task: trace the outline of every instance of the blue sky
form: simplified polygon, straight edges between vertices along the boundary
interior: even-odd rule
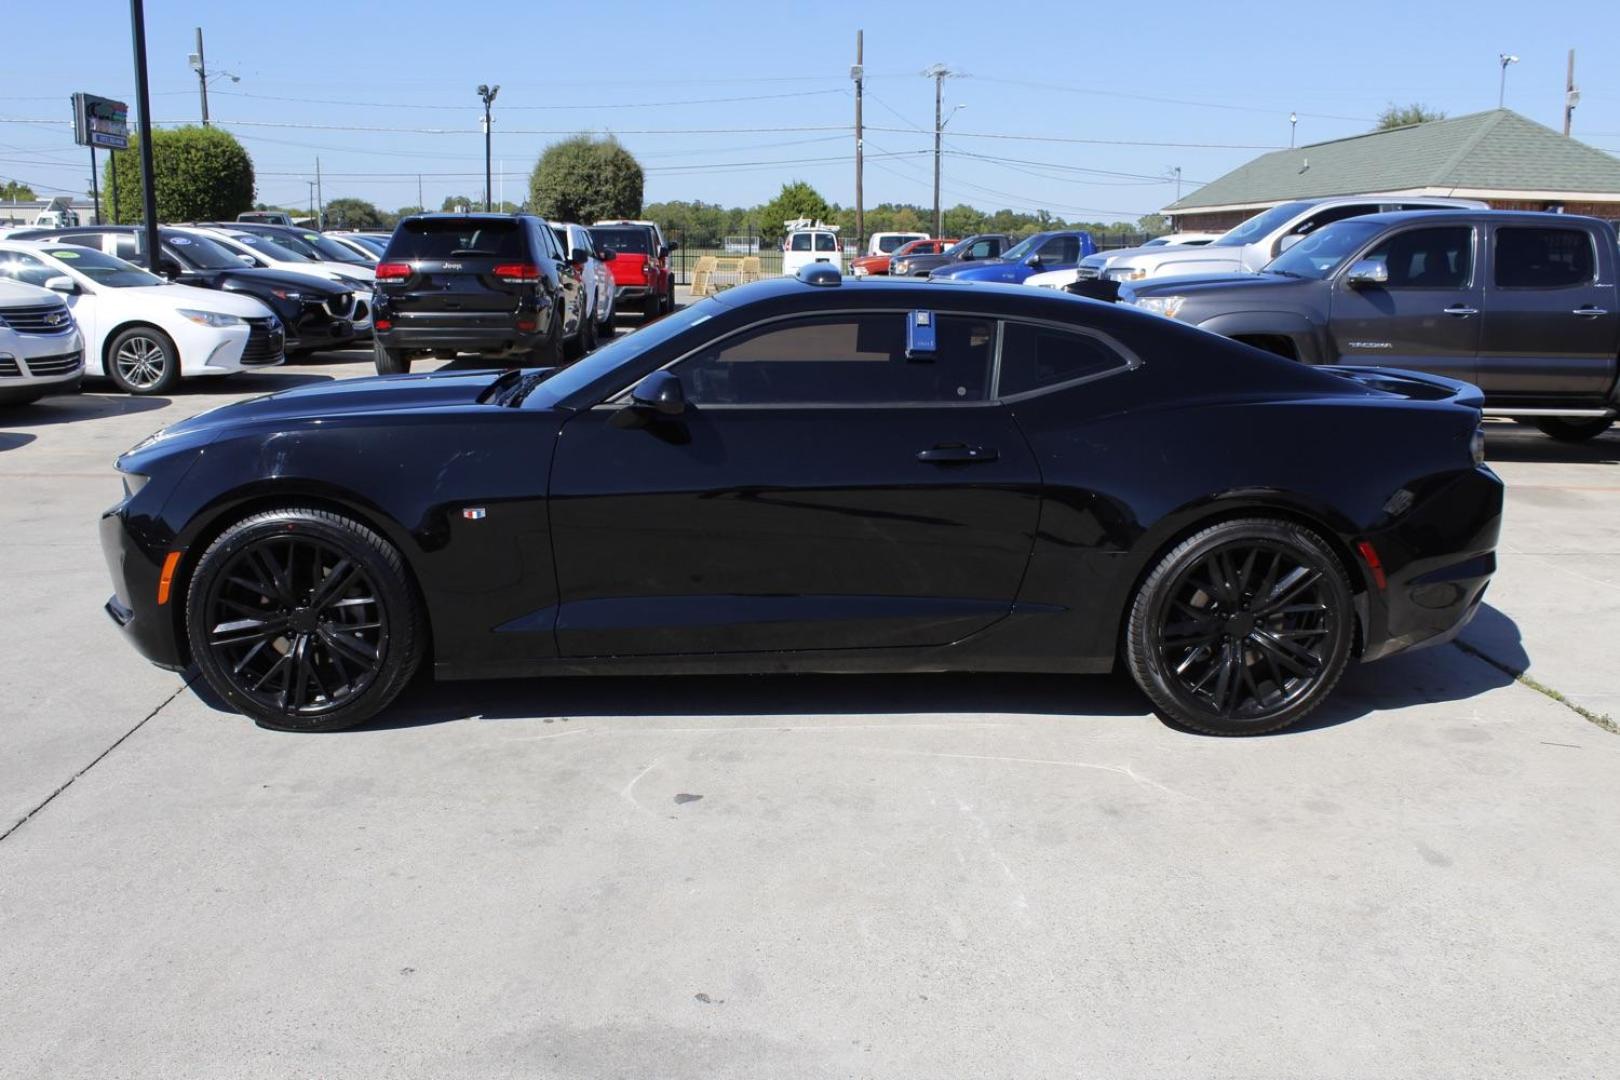
[[[1297,111],[1300,144],[1364,131],[1385,103],[1420,101],[1455,116],[1496,106],[1500,51],[1522,57],[1508,72],[1507,105],[1548,126],[1560,125],[1566,50],[1577,47],[1576,137],[1620,153],[1620,3],[1290,3],[966,3],[746,3],[354,2],[346,3],[147,0],[147,33],[156,121],[196,120],[197,82],[186,61],[197,24],[205,28],[209,66],[241,77],[212,84],[211,114],[253,153],[263,201],[303,205],[320,156],[325,197],[360,196],[389,209],[417,202],[418,172],[427,205],[483,188],[477,84],[498,82],[494,152],[506,196],[517,200],[539,150],[570,131],[615,132],[647,168],[647,200],[682,198],[748,206],[769,199],[785,179],[807,179],[834,202],[853,203],[852,64],[856,29],[866,32],[867,202],[931,202],[932,83],[918,73],[938,61],[966,74],[945,83],[946,107],[965,105],[948,126],[944,202],[1048,210],[1063,217],[1112,220],[1156,210],[1175,198],[1170,169],[1180,167],[1185,191],[1289,139],[1288,113]],[[73,146],[67,97],[77,89],[135,102],[125,0],[80,0],[64,24],[61,7],[17,0],[6,5],[0,107],[0,122],[0,176],[82,192],[88,181],[88,151]]]

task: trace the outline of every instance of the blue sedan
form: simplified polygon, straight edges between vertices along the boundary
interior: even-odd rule
[[[930,272],[929,279],[1006,283],[1020,283],[1034,273],[1076,268],[1081,259],[1096,252],[1096,245],[1089,232],[1077,230],[1043,232],[1032,235],[1003,253],[1000,257],[950,265]]]

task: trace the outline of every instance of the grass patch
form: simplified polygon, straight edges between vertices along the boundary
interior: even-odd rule
[[[1608,715],[1595,712],[1567,699],[1563,694],[1531,677],[1524,672],[1515,670],[1473,646],[1459,639],[1453,643],[1464,652],[1487,663],[1513,678],[1517,682],[1568,708],[1595,726],[1611,734],[1620,735],[1620,725]]]

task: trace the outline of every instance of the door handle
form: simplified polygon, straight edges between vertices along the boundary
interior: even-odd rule
[[[1444,309],[1444,313],[1454,317],[1464,318],[1478,314],[1478,309],[1461,305],[1453,305]]]
[[[1609,313],[1604,309],[1600,309],[1590,305],[1575,309],[1571,313],[1574,315],[1588,318],[1602,316]]]
[[[995,448],[953,444],[937,446],[917,452],[916,456],[918,461],[941,464],[985,462],[998,460],[999,454]]]

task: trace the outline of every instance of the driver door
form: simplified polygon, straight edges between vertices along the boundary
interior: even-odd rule
[[[907,357],[906,311],[803,316],[774,320],[728,335],[672,366],[686,397],[685,412],[624,427],[623,404],[604,404],[577,414],[562,427],[550,487],[550,513],[560,599],[556,627],[558,655],[568,657],[729,653],[945,645],[987,627],[1009,613],[1033,545],[1039,502],[1039,468],[1007,409],[987,399],[997,323],[977,316],[937,316],[937,351]]]
[[[1476,380],[1481,336],[1483,286],[1476,271],[1477,255],[1476,229],[1464,224],[1411,228],[1391,235],[1338,271],[1332,287],[1329,330],[1340,362],[1409,369],[1471,382]],[[1348,285],[1348,271],[1355,263],[1369,260],[1383,264],[1389,277],[1384,284]]]

